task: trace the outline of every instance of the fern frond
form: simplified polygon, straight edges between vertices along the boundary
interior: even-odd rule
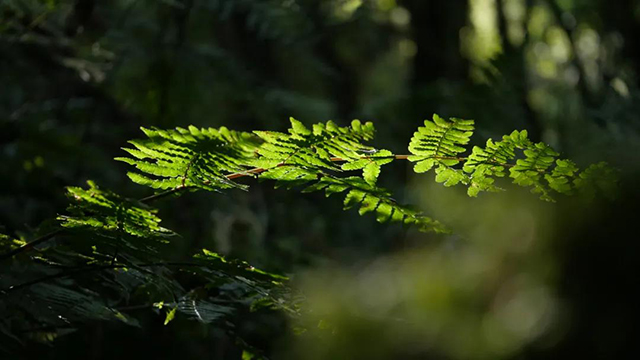
[[[375,185],[378,177],[381,171],[381,166],[391,163],[395,158],[393,152],[386,150],[376,150],[374,153],[357,160],[345,163],[341,166],[342,170],[356,170],[363,169],[363,177],[366,182],[371,185]]]
[[[409,146],[409,150],[413,155],[409,157],[409,160],[416,163],[414,167],[415,172],[421,173],[429,171],[434,165],[438,164],[449,167],[458,164],[461,160],[457,158],[458,154],[467,150],[462,146],[468,144],[474,129],[474,121],[454,118],[446,120],[434,114],[433,121],[425,120],[424,127],[419,127],[417,132],[414,133]]]
[[[274,180],[277,187],[291,188],[310,184],[308,191],[318,188],[339,192],[348,190],[346,207],[360,203],[360,213],[375,212],[379,221],[396,221],[415,224],[424,230],[444,231],[442,225],[395,202],[385,190],[375,186],[382,166],[398,159],[407,159],[415,163],[414,170],[420,173],[435,169],[435,181],[448,186],[460,184],[468,185],[468,196],[477,196],[480,191],[501,191],[494,179],[509,175],[516,185],[529,187],[544,200],[553,201],[552,192],[570,194],[577,185],[574,181],[578,170],[573,162],[557,159],[558,155],[552,148],[543,143],[534,144],[527,137],[527,131],[515,131],[496,142],[489,138],[485,148],[475,146],[468,157],[462,156],[474,130],[474,121],[455,118],[446,120],[434,114],[432,121],[428,120],[414,134],[409,145],[410,155],[394,155],[391,151],[375,149],[365,143],[373,138],[375,130],[371,122],[363,123],[355,119],[348,127],[340,127],[331,121],[316,124],[310,129],[296,119],[290,118],[291,126],[287,133],[270,131],[254,131],[253,135],[233,132],[223,128],[219,130],[194,128],[170,130],[144,130],[150,139],[130,142],[137,148],[126,150],[134,157],[119,159],[135,166],[145,174],[129,173],[130,177],[136,182],[163,189],[172,189],[164,193],[172,193],[186,187],[214,190],[245,186],[235,183],[234,179],[244,176],[255,176],[263,180]],[[362,177],[337,178],[336,172],[362,170]]]
[[[227,188],[243,188],[245,187],[230,180],[225,175],[246,170],[242,164],[246,158],[252,157],[258,143],[256,137],[248,133],[232,131],[224,127],[218,129],[189,126],[188,129],[178,128],[174,130],[142,129],[148,139],[129,141],[135,148],[124,148],[132,157],[120,157],[115,159],[127,163],[136,167],[141,173],[129,172],[128,176],[136,183],[158,189],[172,189],[180,187],[194,187],[214,191]]]

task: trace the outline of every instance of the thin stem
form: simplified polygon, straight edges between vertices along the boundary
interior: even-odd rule
[[[269,169],[263,168],[254,168],[249,170],[228,175],[226,177],[228,180],[232,180],[243,177],[250,176],[254,176],[259,174],[268,170]],[[286,165],[282,163],[277,166],[284,166]]]

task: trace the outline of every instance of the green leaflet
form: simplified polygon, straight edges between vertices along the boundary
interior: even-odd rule
[[[173,308],[166,313],[166,315],[164,323],[165,326],[169,324],[175,317],[175,316],[177,309],[178,308]]]
[[[316,180],[321,172],[316,169],[302,167],[290,165],[280,166],[272,168],[260,174],[259,178],[262,180],[276,180],[275,188],[283,187],[289,189],[302,185],[308,182]]]
[[[381,171],[381,166],[393,162],[395,158],[393,152],[386,150],[378,150],[373,153],[363,158],[344,163],[341,167],[342,170],[356,170],[363,169],[363,177],[365,181],[371,185],[375,185],[378,177]]]
[[[434,165],[451,166],[458,164],[457,155],[465,151],[464,145],[468,144],[474,129],[474,121],[454,118],[446,120],[434,114],[433,121],[425,120],[424,127],[419,127],[417,132],[414,133],[409,145],[409,150],[412,155],[409,160],[416,163],[414,170],[419,173],[429,171]]]
[[[469,174],[469,180],[468,196],[476,197],[480,191],[489,191],[494,192],[502,190],[502,189],[494,185],[495,179],[492,177],[502,177],[506,176],[505,166],[516,157],[515,148],[522,148],[528,146],[530,142],[527,137],[527,130],[515,131],[508,135],[503,136],[502,141],[495,142],[491,139],[487,140],[485,149],[475,145],[462,169]]]
[[[573,190],[571,184],[572,179],[578,171],[576,164],[570,160],[562,160],[558,159],[556,162],[556,166],[550,174],[545,174],[545,178],[548,183],[550,188],[559,193],[568,195],[572,194]]]
[[[556,158],[559,154],[547,145],[543,143],[539,143],[528,147],[524,151],[525,158],[517,160],[515,166],[510,168],[510,176],[515,184],[522,186],[532,186],[532,192],[540,195],[541,199],[548,201],[553,201],[548,188],[541,180],[543,176],[554,163]]]
[[[129,142],[135,148],[122,148],[129,153],[130,157],[120,157],[115,159],[127,163],[136,167],[139,172],[132,172],[128,173],[131,180],[139,184],[158,189],[172,189],[178,187],[194,187],[213,191],[228,188],[244,188],[243,186],[227,179],[226,175],[247,170],[242,164],[247,162],[246,158],[252,158],[259,143],[256,137],[248,133],[232,131],[224,127],[218,129],[189,126],[187,129],[181,128],[170,130],[164,130],[141,128],[148,138],[140,140],[133,140]]]
[[[450,187],[458,184],[459,183],[467,184],[469,180],[467,175],[461,170],[455,169],[445,166],[438,166],[435,171],[436,173],[436,182],[441,183],[445,186]]]
[[[474,129],[474,121],[454,118],[446,120],[434,114],[433,121],[425,120],[425,127],[419,127],[413,136],[409,145],[409,150],[412,155],[407,159],[415,163],[414,171],[420,173],[429,171],[435,166],[436,182],[442,183],[446,186],[453,186],[459,183],[468,184],[470,178],[462,171],[451,167],[462,161],[457,155],[465,151],[464,145],[468,144]]]

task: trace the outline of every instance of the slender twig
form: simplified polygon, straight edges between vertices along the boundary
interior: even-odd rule
[[[267,168],[255,168],[245,171],[236,173],[225,176],[228,180],[232,180],[243,177],[250,176],[254,176],[259,174],[268,170]],[[286,164],[282,163],[277,166],[286,166]]]

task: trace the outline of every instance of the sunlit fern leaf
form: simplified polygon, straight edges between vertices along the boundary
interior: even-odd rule
[[[413,170],[419,173],[429,171],[436,164],[444,166],[452,166],[457,164],[461,161],[456,157],[467,149],[463,146],[468,144],[474,129],[474,121],[454,118],[446,120],[434,114],[433,121],[425,120],[425,127],[419,127],[417,132],[415,132],[410,142],[409,150],[412,155],[409,160],[416,163]]]
[[[283,187],[289,189],[299,186],[311,181],[318,179],[319,172],[315,169],[310,169],[299,166],[277,166],[279,167],[272,168],[260,174],[259,178],[262,180],[276,180],[275,187],[278,188]]]
[[[77,233],[82,231],[87,237],[84,243],[91,243],[96,246],[106,245],[109,252],[118,249],[120,256],[133,255],[147,255],[158,253],[159,246],[167,242],[174,233],[160,226],[160,219],[155,215],[155,211],[139,201],[124,198],[108,190],[100,189],[93,181],[88,181],[89,188],[67,187],[67,194],[72,203],[68,208],[69,215],[62,215],[58,217],[61,226],[69,231]],[[95,252],[99,252],[100,248],[95,248]]]
[[[556,161],[556,165],[550,173],[545,174],[545,178],[548,183],[550,188],[559,193],[569,195],[573,193],[573,186],[572,181],[578,171],[578,168],[574,162],[570,160],[564,160],[558,159]]]
[[[395,158],[393,153],[388,150],[375,150],[375,151],[359,159],[347,162],[341,166],[342,170],[357,170],[362,169],[363,173],[363,179],[371,185],[375,185],[378,177],[381,171],[381,166],[392,162]]]
[[[436,173],[435,181],[442,184],[447,187],[454,186],[460,183],[464,184],[468,184],[470,180],[468,175],[463,172],[463,170],[441,165],[441,166],[436,167],[435,173]]]
[[[494,185],[495,177],[502,177],[506,176],[505,166],[516,157],[515,148],[523,148],[531,145],[527,137],[527,130],[522,131],[515,131],[508,135],[503,136],[502,141],[495,142],[491,139],[487,140],[485,148],[475,146],[464,165],[463,170],[470,174],[468,195],[473,197],[477,196],[480,191],[500,191],[502,189]]]
[[[546,144],[542,143],[536,143],[535,145],[527,147],[524,151],[525,158],[517,160],[515,166],[510,168],[510,176],[515,184],[527,187],[532,185],[532,192],[540,195],[541,199],[548,201],[553,201],[548,188],[541,180],[543,176],[555,162],[556,158],[559,154]]]
[[[375,131],[372,123],[368,122],[364,124],[357,120],[353,120],[350,127],[339,127],[334,122],[330,121],[313,125],[313,130],[309,129],[297,120],[290,118],[292,126],[289,130],[289,134],[269,131],[254,131],[265,143],[260,146],[257,151],[259,157],[252,163],[256,166],[262,167],[267,169],[283,165],[294,165],[311,168],[322,168],[334,170],[340,169],[332,162],[332,158],[339,158],[347,162],[361,160],[363,150],[371,150],[372,148],[362,143],[373,138]]]
[[[172,189],[178,187],[194,187],[213,191],[226,188],[243,188],[245,187],[230,180],[225,175],[246,170],[242,165],[245,159],[251,157],[259,143],[256,137],[248,133],[232,131],[224,127],[217,129],[190,126],[186,129],[180,127],[173,130],[142,129],[148,139],[134,140],[129,142],[135,148],[124,148],[132,157],[120,157],[115,159],[127,163],[136,167],[141,173],[133,172],[128,173],[129,177],[136,183],[158,189]]]
[[[327,196],[347,191],[344,202],[345,209],[349,209],[355,207],[359,207],[359,214],[363,215],[370,212],[374,213],[378,222],[397,222],[408,225],[413,225],[422,231],[447,232],[447,229],[439,222],[423,215],[420,212],[399,204],[392,198],[390,193],[385,189],[374,186],[359,177],[355,177],[339,178],[331,176],[324,176],[317,182],[303,190],[303,192],[324,191]]]

